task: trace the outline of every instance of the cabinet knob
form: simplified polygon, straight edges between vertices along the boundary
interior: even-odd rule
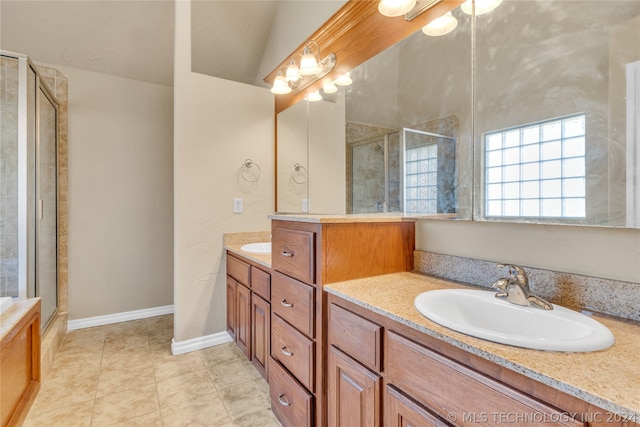
[[[293,353],[286,348],[288,347],[283,346],[282,348],[281,346],[281,351],[284,355],[289,356],[293,356]]]
[[[278,397],[278,399],[279,403],[283,406],[291,406],[291,402],[288,401],[284,395],[285,394],[280,394]]]
[[[282,299],[284,300],[281,300],[281,304],[282,306],[290,308],[293,307],[293,304],[287,302],[286,299]]]
[[[293,253],[285,251],[282,251],[281,254],[282,256],[287,257],[293,257],[294,255]]]

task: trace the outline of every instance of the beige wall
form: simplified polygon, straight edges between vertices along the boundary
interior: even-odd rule
[[[191,72],[190,1],[176,2],[174,91],[175,95],[174,110],[174,296],[175,305],[174,326],[174,339],[178,342],[214,334],[225,330],[226,293],[223,236],[225,232],[267,230],[271,226],[266,216],[273,211],[273,117],[274,99],[269,90]],[[248,157],[261,167],[261,175],[257,182],[250,184],[239,178],[240,167]],[[244,199],[244,214],[232,214],[233,200],[236,196]]]
[[[172,91],[170,87],[55,65],[57,69],[67,77],[69,90],[69,201],[69,316],[70,320],[168,305],[172,304],[172,133]]]

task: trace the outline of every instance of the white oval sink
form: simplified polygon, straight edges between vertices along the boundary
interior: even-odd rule
[[[430,291],[418,295],[414,302],[416,308],[424,316],[441,325],[462,333],[494,342],[526,348],[551,351],[586,352],[605,349],[614,344],[615,338],[608,328],[591,318],[575,311],[553,304],[554,310],[544,310],[532,307],[520,306],[495,297],[495,292],[479,290],[447,289]]]
[[[271,242],[259,242],[257,243],[252,243],[241,246],[241,250],[246,252],[260,254],[271,254]]]

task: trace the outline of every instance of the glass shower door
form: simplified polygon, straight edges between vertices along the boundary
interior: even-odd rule
[[[36,248],[36,277],[35,296],[41,297],[43,325],[50,319],[57,309],[58,296],[57,291],[57,159],[57,110],[55,105],[43,90],[39,87],[38,98],[38,123],[37,127],[38,137],[37,149],[36,190],[36,236],[35,240]]]

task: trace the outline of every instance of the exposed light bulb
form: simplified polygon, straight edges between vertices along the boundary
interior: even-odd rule
[[[299,68],[295,60],[291,60],[289,65],[288,66],[286,71],[285,78],[287,81],[296,82],[300,79],[300,75]]]
[[[275,79],[274,82],[272,89],[271,87],[271,92],[275,94],[287,94],[291,92],[292,90],[285,79],[285,78],[279,71],[278,74]]]
[[[495,9],[501,4],[503,0],[475,0],[475,14],[476,16],[488,13]],[[461,10],[465,13],[471,15],[473,10],[472,4],[472,0],[466,0],[461,6]]]
[[[303,51],[303,54],[300,61],[299,74],[303,76],[314,75],[321,71],[316,58],[306,46]]]
[[[422,28],[423,33],[430,36],[441,36],[451,32],[457,27],[458,22],[456,18],[450,13],[452,12],[448,12],[443,15],[437,18]]]
[[[305,100],[313,102],[319,101],[323,99],[320,93],[316,89],[316,91],[309,93],[305,98]]]
[[[408,12],[416,6],[416,0],[380,0],[378,5],[378,9],[381,14],[385,16],[391,17],[395,17],[403,15]]]
[[[338,91],[338,89],[334,82],[330,82],[323,87],[323,91],[326,93],[334,93]]]
[[[343,86],[347,86],[351,84],[352,84],[352,80],[350,76],[350,72],[348,72],[343,75],[337,78],[333,83],[337,85]]]

